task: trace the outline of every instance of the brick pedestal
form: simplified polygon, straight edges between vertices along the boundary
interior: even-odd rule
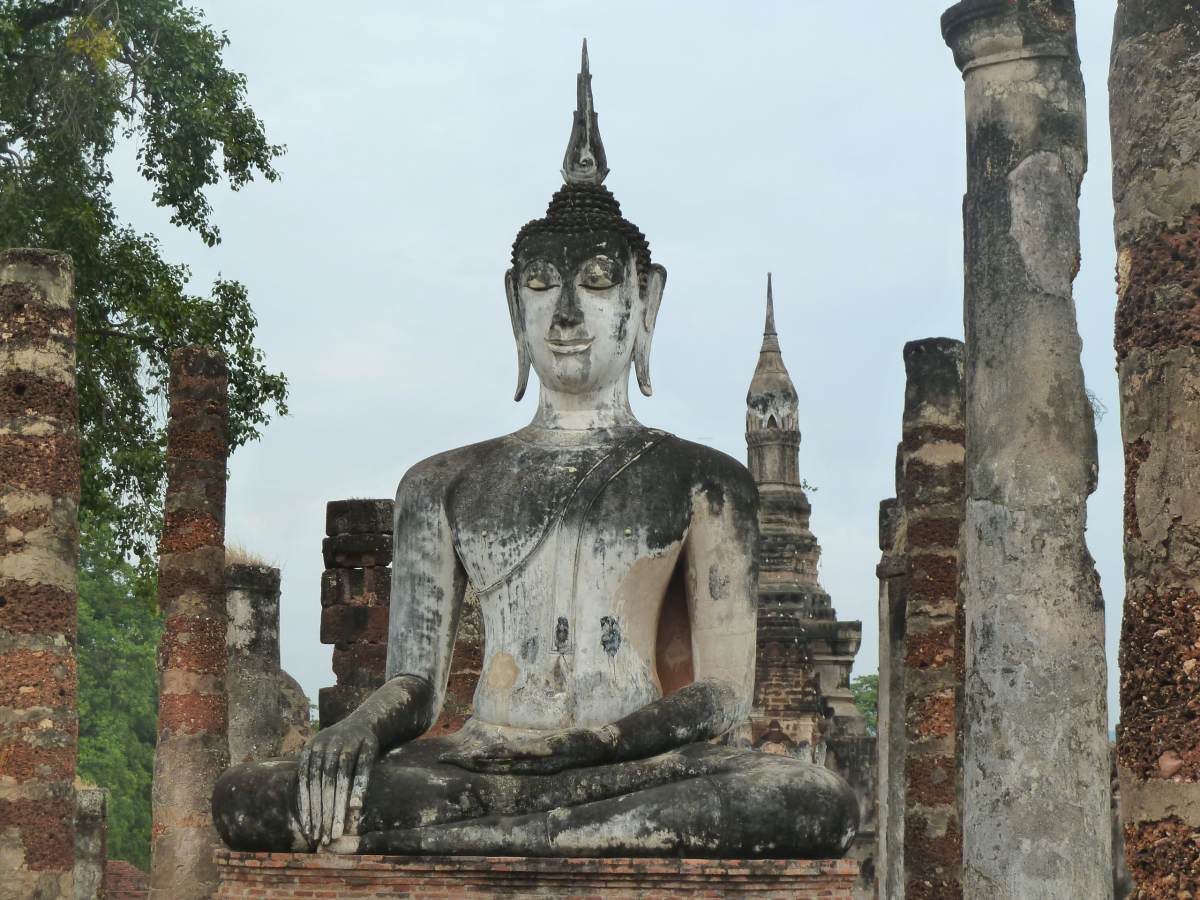
[[[617,858],[603,859],[556,859],[496,857],[429,857],[341,856],[322,854],[260,854],[219,851],[216,857],[222,878],[217,900],[286,900],[303,897],[372,898],[478,898],[493,897],[558,898],[562,900],[667,900],[671,898],[755,897],[759,900],[850,900],[859,867],[853,860],[700,860]]]

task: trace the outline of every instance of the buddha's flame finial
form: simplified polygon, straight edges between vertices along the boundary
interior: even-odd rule
[[[569,144],[564,157],[562,172],[564,180],[568,185],[587,184],[599,185],[603,182],[609,171],[598,127],[597,115],[594,110],[586,37],[582,47],[581,70],[577,77],[577,102]]]

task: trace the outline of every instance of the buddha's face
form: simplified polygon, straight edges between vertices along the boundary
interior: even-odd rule
[[[584,394],[598,391],[627,376],[638,343],[644,343],[647,352],[662,287],[661,277],[647,277],[647,291],[640,288],[636,259],[621,234],[600,231],[576,236],[556,235],[533,235],[518,248],[518,265],[507,277],[516,340],[524,342],[528,358],[544,386],[563,393]]]

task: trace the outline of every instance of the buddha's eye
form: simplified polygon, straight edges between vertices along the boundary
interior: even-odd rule
[[[529,289],[535,291],[547,291],[561,286],[561,279],[555,267],[550,263],[544,260],[536,260],[525,267],[523,284]]]
[[[608,289],[620,283],[623,278],[623,270],[619,263],[609,257],[598,255],[587,260],[582,266],[580,272],[580,283],[582,287],[597,291]]]

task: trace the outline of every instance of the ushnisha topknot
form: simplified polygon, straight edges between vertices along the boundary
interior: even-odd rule
[[[619,204],[612,192],[602,184],[609,171],[598,127],[598,118],[594,110],[586,38],[582,50],[581,70],[577,77],[577,107],[574,113],[571,136],[564,158],[562,173],[565,184],[552,196],[544,218],[530,221],[520,229],[512,247],[512,263],[517,266],[518,249],[526,239],[541,234],[578,235],[599,231],[615,232],[624,238],[637,262],[640,283],[644,286],[651,264],[650,248],[646,237],[635,225],[624,218]]]

